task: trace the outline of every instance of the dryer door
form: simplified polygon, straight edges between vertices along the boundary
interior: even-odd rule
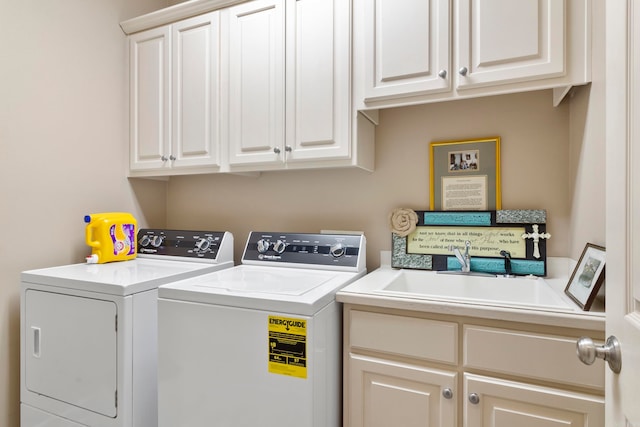
[[[29,289],[25,294],[25,349],[25,376],[27,390],[110,417],[117,416],[116,398],[117,376],[117,336],[116,325],[117,305],[112,301],[108,301]]]

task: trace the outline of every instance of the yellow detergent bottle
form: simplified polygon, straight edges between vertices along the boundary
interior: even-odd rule
[[[136,219],[130,213],[118,212],[109,212],[86,215],[83,220],[87,223],[86,230],[86,242],[92,249],[92,254],[86,258],[87,263],[104,263],[134,259],[137,254],[136,247],[137,225]]]

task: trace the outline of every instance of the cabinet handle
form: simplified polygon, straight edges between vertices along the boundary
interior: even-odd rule
[[[607,338],[605,345],[601,346],[596,346],[591,338],[587,337],[581,337],[577,342],[577,347],[576,349],[578,357],[584,364],[590,365],[594,363],[596,358],[600,358],[608,362],[610,368],[615,374],[620,373],[621,369],[621,355],[620,344],[616,337],[612,335]]]
[[[474,404],[474,405],[479,403],[480,399],[479,395],[476,393],[470,393],[468,397],[470,403]]]
[[[167,157],[163,155],[162,157],[161,155],[161,159],[164,163],[165,162],[169,159]]]
[[[467,67],[461,67],[459,70],[459,74],[462,76],[466,76],[468,72],[468,71]]]
[[[176,159],[176,157],[172,155],[170,155],[169,158],[170,160],[175,161]]]
[[[285,147],[285,151],[288,152],[292,152],[292,147],[287,145]]]
[[[438,72],[438,76],[443,79],[445,79],[447,76],[447,71],[444,69],[443,69]]]
[[[276,147],[274,147],[273,152],[276,154],[280,154],[281,151],[280,148]]]
[[[444,390],[443,388],[442,394],[445,399],[451,399],[453,396],[453,391],[449,388],[445,388]]]

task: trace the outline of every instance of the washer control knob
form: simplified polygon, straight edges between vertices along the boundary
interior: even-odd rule
[[[196,250],[201,251],[205,251],[208,249],[209,249],[211,243],[209,239],[207,239],[201,238],[203,239],[199,239],[195,244]]]
[[[147,235],[143,235],[139,242],[140,246],[144,247],[148,246],[151,241],[151,238]]]
[[[282,254],[285,250],[287,245],[286,244],[286,243],[281,240],[278,240],[274,245],[274,251],[279,254]]]
[[[157,235],[151,239],[151,245],[156,248],[161,246],[161,243],[162,245],[164,239],[163,236]]]
[[[260,239],[257,243],[257,249],[259,253],[266,253],[268,250],[270,246],[270,242],[268,240],[264,239]]]
[[[345,249],[343,244],[341,243],[337,243],[330,246],[330,253],[333,257],[338,258],[344,255],[345,253]]]

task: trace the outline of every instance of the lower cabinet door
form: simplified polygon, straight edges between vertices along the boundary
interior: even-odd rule
[[[28,391],[69,405],[114,418],[119,414],[116,405],[117,378],[118,372],[117,357],[118,353],[116,324],[117,308],[115,302],[30,289],[25,292],[25,308],[23,330],[24,383]]]
[[[444,427],[456,426],[456,373],[447,371],[352,354],[349,359],[348,400],[348,425],[352,427],[386,427],[391,426],[414,427],[423,426]]]
[[[604,426],[604,399],[599,396],[566,391],[549,387],[544,387],[470,374],[464,374],[464,415],[466,427],[581,427]]]

